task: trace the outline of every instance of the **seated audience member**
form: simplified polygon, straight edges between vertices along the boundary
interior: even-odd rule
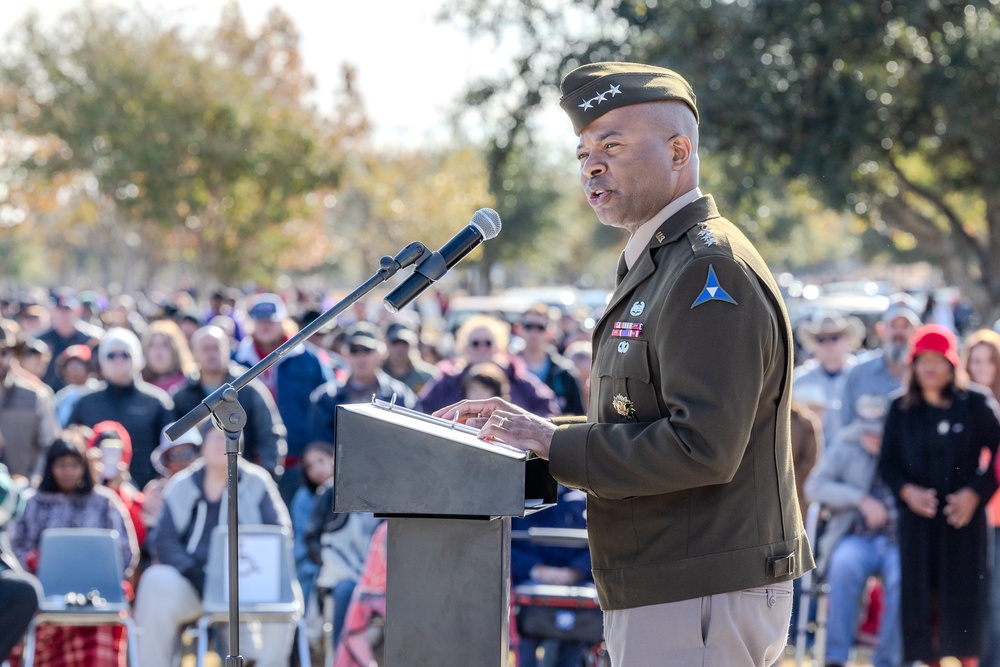
[[[561,415],[584,415],[586,411],[583,401],[575,365],[560,354],[553,343],[556,326],[556,321],[545,304],[540,303],[534,305],[524,313],[518,326],[518,331],[524,342],[524,347],[519,356],[529,372],[547,385],[556,394]]]
[[[331,443],[316,441],[309,444],[304,451],[302,462],[303,482],[294,495],[289,509],[294,533],[294,554],[298,579],[307,603],[310,599],[315,577],[319,570],[319,564],[312,561],[309,556],[305,538],[314,504],[320,488],[333,478],[335,449]]]
[[[98,347],[100,368],[104,381],[98,389],[81,397],[70,415],[69,424],[81,424],[93,428],[95,424],[109,420],[117,421],[124,426],[130,437],[133,451],[130,472],[136,485],[141,487],[156,476],[148,457],[159,443],[160,434],[164,427],[174,419],[174,404],[166,392],[143,381],[140,374],[145,364],[141,346],[135,334],[123,328],[113,328],[108,331]]]
[[[373,664],[383,664],[384,636],[386,620],[387,546],[387,522],[382,522],[372,536],[359,580],[350,599],[339,643],[335,653],[333,667],[369,667]]]
[[[403,322],[395,322],[386,328],[387,354],[382,369],[389,376],[406,384],[415,394],[419,394],[423,387],[440,376],[440,370],[435,366],[424,361],[420,356],[419,350],[420,342],[417,332],[407,324]]]
[[[337,406],[345,404],[370,403],[373,396],[381,400],[390,401],[395,394],[397,404],[410,409],[418,409],[417,398],[405,384],[388,376],[381,368],[385,355],[385,347],[377,328],[366,322],[358,322],[347,329],[345,344],[350,373],[346,381],[342,383],[332,380],[317,387],[311,396],[310,426],[314,441],[335,442],[335,419]]]
[[[11,542],[15,554],[25,569],[34,572],[38,565],[42,531],[51,528],[99,528],[117,531],[126,579],[138,557],[138,544],[126,511],[118,497],[109,489],[94,482],[87,464],[85,445],[79,436],[70,433],[56,439],[48,450],[42,480],[36,493],[27,497],[23,514],[14,526]],[[72,651],[78,665],[94,665],[119,664],[119,660],[124,661],[125,636],[121,626],[61,626],[43,625],[38,628],[35,662],[39,667],[63,665],[68,651]]]
[[[53,407],[54,398],[50,389],[21,368],[16,356],[19,326],[13,321],[0,319],[0,425],[0,459],[8,469],[10,475],[16,479],[29,480],[31,484],[37,484],[40,478],[46,450],[59,429]]]
[[[225,524],[227,508],[227,476],[226,435],[206,420],[200,428],[202,439],[202,458],[174,476],[164,491],[162,513],[149,541],[154,563],[145,571],[139,583],[133,615],[139,630],[139,661],[142,667],[171,667],[176,635],[184,624],[197,620],[202,612],[201,602],[213,528]],[[290,520],[276,485],[268,473],[258,466],[238,458],[239,523],[255,525],[264,524],[279,525],[290,529]],[[257,667],[287,667],[290,654],[294,625],[283,623],[241,624],[240,654],[256,662]]]
[[[569,344],[564,351],[564,356],[571,361],[572,361],[577,370],[577,374],[581,387],[581,395],[584,407],[586,408],[589,402],[590,390],[590,379],[593,357],[593,346],[591,341],[587,340],[578,340]]]
[[[498,365],[506,373],[510,387],[511,402],[540,416],[559,415],[559,408],[554,392],[525,368],[523,361],[508,354],[510,332],[507,324],[491,316],[477,315],[470,318],[461,326],[456,334],[456,348],[458,355],[454,367],[444,373],[440,379],[427,385],[421,395],[421,409],[429,413],[461,400],[461,387],[463,378],[470,368],[476,364],[489,361]]]
[[[537,544],[527,540],[514,540],[511,544],[511,579],[514,586],[525,584],[545,584],[563,586],[593,585],[590,556],[588,547],[560,547]],[[557,504],[553,507],[519,518],[512,519],[511,530],[526,531],[532,528],[563,528],[586,529],[585,511],[587,498],[582,491],[568,489],[560,485]],[[553,662],[547,655],[545,664],[550,664],[556,667],[575,667],[580,665],[587,645],[581,642],[545,643],[545,650],[555,649],[557,656]],[[519,647],[520,667],[534,667],[538,664],[537,651],[543,643],[540,639],[527,636],[521,633]]]
[[[10,548],[5,530],[15,519],[19,508],[20,500],[18,488],[4,466],[0,463],[0,602],[0,662],[7,660],[12,650],[21,640],[39,606],[39,602],[42,592],[38,581],[23,569]]]
[[[100,387],[100,381],[95,378],[91,368],[92,349],[85,345],[73,345],[66,349],[55,361],[57,376],[65,385],[55,394],[55,408],[60,427],[65,428],[69,423],[69,419],[74,407],[81,396]]]
[[[201,434],[198,428],[192,428],[173,441],[169,440],[164,432],[161,436],[160,444],[151,455],[151,463],[160,476],[150,481],[143,489],[144,502],[142,508],[142,519],[148,531],[152,531],[159,520],[163,507],[163,492],[170,479],[176,474],[185,469],[198,459],[202,442]]]
[[[462,398],[472,400],[494,397],[499,397],[509,401],[510,393],[510,386],[507,376],[499,366],[491,362],[482,362],[471,367],[462,379],[461,391]]]
[[[898,513],[894,495],[879,473],[879,461],[886,408],[884,399],[873,395],[865,395],[852,410],[858,416],[853,423],[841,428],[836,442],[832,444],[806,482],[805,491],[809,500],[821,503],[832,512],[817,546],[819,572],[829,585],[826,664],[831,667],[847,665],[858,625],[859,606],[869,576],[881,576],[884,594],[878,638],[872,661],[873,667],[897,667],[902,659],[902,636],[900,620],[901,572],[898,538]]]
[[[187,339],[175,321],[163,319],[152,322],[144,334],[142,341],[146,364],[142,371],[143,380],[171,394],[196,370],[195,364]]]
[[[286,429],[272,395],[260,380],[254,379],[238,391],[238,399],[248,417],[243,430],[243,455],[247,460],[268,470],[276,480],[281,477],[286,453]],[[231,346],[229,336],[217,326],[207,325],[194,332],[190,345],[197,368],[173,394],[176,414],[181,417],[196,407],[210,394],[226,383],[232,383],[246,370],[230,360]]]
[[[126,508],[136,535],[138,544],[141,550],[145,542],[147,531],[142,519],[143,495],[131,481],[129,470],[132,454],[132,448],[128,433],[120,423],[112,421],[106,421],[95,425],[88,441],[88,459],[95,482],[102,484],[116,493]]]
[[[331,477],[320,490],[313,507],[305,537],[309,558],[320,567],[313,584],[316,590],[329,591],[333,602],[333,613],[332,636],[334,647],[338,643],[352,593],[361,575],[372,535],[380,522],[371,513],[351,512],[335,512],[333,508],[334,490],[334,481]]]

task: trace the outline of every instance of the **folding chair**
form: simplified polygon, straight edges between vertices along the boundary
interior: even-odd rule
[[[30,624],[25,644],[24,667],[33,667],[35,652],[37,626],[43,624],[74,626],[122,625],[126,627],[128,660],[131,667],[137,667],[136,630],[122,586],[124,573],[117,531],[100,529],[63,528],[43,530],[40,541],[38,575],[44,594],[38,613]],[[100,600],[91,600],[89,604],[71,604],[72,599],[90,595],[95,590]]]
[[[810,629],[815,636],[811,652],[814,659],[812,663],[817,667],[824,667],[826,651],[825,647],[827,610],[826,597],[829,589],[828,585],[813,569],[803,575],[800,580],[801,587],[796,635],[795,654],[795,667],[802,667],[808,651],[807,639]],[[823,508],[820,502],[812,502],[808,507],[806,514],[806,530],[811,546],[815,549],[818,542],[819,534],[822,529]],[[811,601],[815,600],[816,615],[814,623],[809,620]]]
[[[289,531],[274,525],[240,525],[238,529],[240,543],[239,556],[240,562],[239,621],[284,622],[295,623],[298,629],[298,648],[300,667],[310,667],[310,655],[304,615],[304,598],[296,576],[292,551],[292,541]],[[217,526],[212,535],[202,603],[203,613],[197,624],[197,667],[204,667],[210,628],[216,623],[229,622],[228,591],[228,542],[226,526]]]

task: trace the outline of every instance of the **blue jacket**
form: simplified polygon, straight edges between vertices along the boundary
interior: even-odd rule
[[[311,441],[335,442],[335,418],[337,406],[348,402],[347,387],[333,380],[315,389],[310,399],[311,408],[310,422]],[[392,378],[382,371],[376,371],[378,386],[376,397],[381,400],[388,401],[396,394],[396,404],[409,409],[420,410],[419,403],[415,394],[402,382]]]
[[[331,369],[321,361],[312,344],[304,343],[293,349],[268,371],[277,373],[275,400],[279,413],[287,431],[287,456],[295,460],[299,459],[310,440],[309,421],[310,395],[315,389],[332,378]],[[240,344],[234,356],[235,362],[251,367],[260,360],[251,337],[246,337]]]
[[[530,541],[517,539],[511,542],[511,569],[512,583],[516,585],[530,581],[530,570],[537,564],[541,564],[558,567],[570,567],[582,573],[580,584],[593,582],[589,549],[585,547],[558,547],[541,545]],[[557,504],[551,507],[520,518],[512,519],[511,529],[515,531],[525,531],[534,527],[587,529],[585,513],[586,505],[586,496],[583,492],[569,489],[560,485]]]

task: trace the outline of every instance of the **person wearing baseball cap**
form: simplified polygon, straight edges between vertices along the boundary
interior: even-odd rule
[[[745,235],[721,215],[713,198],[699,190],[699,113],[694,90],[678,72],[646,63],[584,63],[562,79],[560,105],[572,122],[583,193],[601,223],[627,231],[630,236],[619,262],[615,292],[593,333],[594,353],[588,417],[544,419],[498,398],[462,401],[434,413],[480,428],[480,438],[496,438],[549,460],[549,470],[560,484],[587,492],[588,530],[596,586],[605,616],[606,637],[612,664],[771,665],[785,646],[792,605],[792,580],[815,566],[796,498],[789,427],[793,344],[789,320],[770,270]],[[703,642],[691,643],[689,628],[704,628],[706,600],[711,600],[712,624]]]
[[[904,292],[891,295],[888,306],[875,326],[875,332],[880,341],[880,349],[864,361],[857,364],[849,371],[841,397],[841,425],[851,424],[857,417],[855,407],[861,397],[867,394],[885,398],[900,388],[910,353],[910,342],[914,332],[921,323],[913,298]]]
[[[898,531],[901,558],[903,661],[935,664],[944,656],[954,656],[964,664],[974,664],[984,645],[989,610],[990,548],[984,507],[999,487],[994,467],[979,465],[984,447],[995,456],[1000,438],[1000,420],[995,399],[982,388],[970,386],[961,369],[956,336],[949,328],[931,323],[915,330],[910,346],[908,378],[900,395],[891,403],[886,420],[879,471],[899,502]]]

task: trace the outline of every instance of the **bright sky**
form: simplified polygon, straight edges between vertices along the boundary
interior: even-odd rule
[[[465,82],[502,62],[489,38],[475,42],[453,25],[433,19],[443,0],[381,0],[377,3],[364,0],[238,0],[251,33],[257,30],[272,7],[279,6],[293,21],[301,33],[300,45],[306,69],[316,77],[318,106],[329,109],[332,91],[338,88],[341,68],[345,61],[357,66],[359,87],[380,143],[412,145],[445,137],[442,124],[450,105],[458,98]],[[169,23],[179,23],[197,28],[216,25],[227,0],[118,0],[123,7],[137,5],[163,12]],[[83,0],[37,0],[0,13],[0,35],[5,35],[33,5],[45,19],[57,17]]]

